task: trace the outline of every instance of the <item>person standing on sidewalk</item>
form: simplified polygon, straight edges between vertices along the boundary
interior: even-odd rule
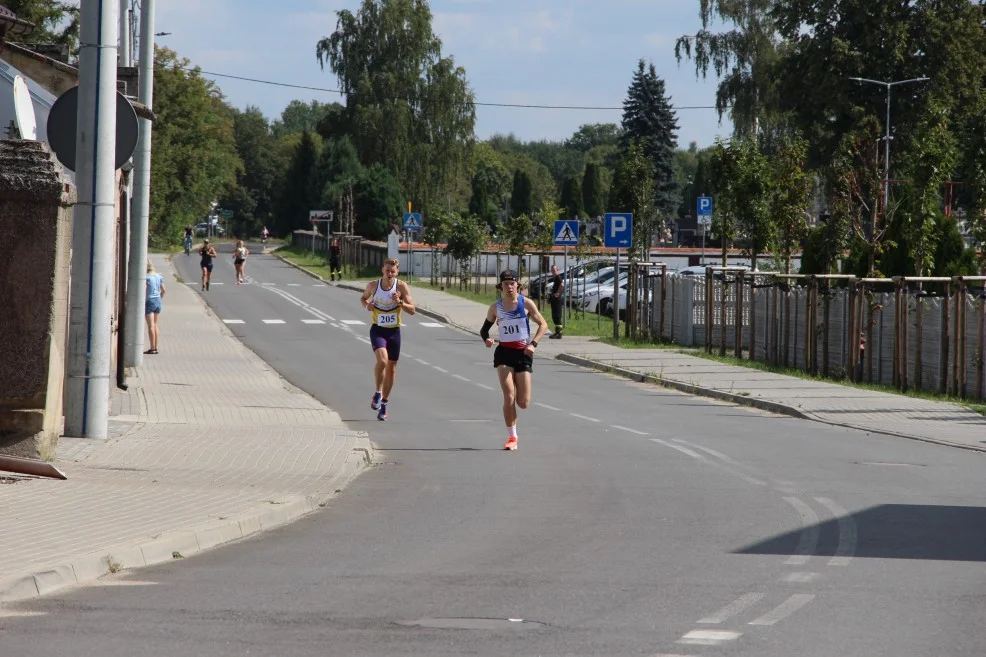
[[[557,265],[553,264],[551,267],[552,278],[551,279],[551,289],[549,292],[549,299],[553,321],[555,325],[555,331],[548,337],[551,339],[561,339],[563,326],[563,300],[564,282],[559,273]]]
[[[201,258],[200,264],[202,271],[201,281],[202,291],[208,291],[211,279],[211,275],[214,266],[213,259],[217,257],[217,253],[215,249],[210,243],[208,239],[205,239],[203,245],[199,251]]]
[[[533,355],[540,341],[549,326],[533,301],[519,294],[519,282],[517,274],[511,270],[504,270],[499,276],[497,287],[503,294],[501,299],[490,305],[486,319],[479,333],[489,349],[497,341],[490,334],[490,329],[497,323],[499,342],[494,352],[494,362],[503,395],[503,414],[509,437],[504,445],[504,450],[516,450],[518,446],[517,424],[518,414],[517,408],[526,409],[530,406],[533,365]],[[532,340],[530,331],[530,318],[539,326]]]
[[[371,400],[371,408],[378,411],[377,419],[383,421],[388,419],[388,407],[389,399],[395,380],[401,345],[401,327],[402,311],[412,315],[417,311],[407,282],[398,280],[399,264],[398,259],[386,259],[382,268],[382,279],[368,283],[360,300],[361,305],[373,315],[370,331],[371,346],[375,355],[374,375],[375,391]]]
[[[149,349],[142,353],[151,355],[158,354],[158,343],[159,335],[158,324],[159,316],[162,310],[162,299],[166,292],[162,275],[156,272],[152,263],[148,261],[146,268],[145,286],[145,317],[147,325]]]
[[[340,248],[338,239],[332,239],[330,246],[329,268],[330,272],[330,281],[336,280],[337,276],[340,281],[342,275],[340,263]]]

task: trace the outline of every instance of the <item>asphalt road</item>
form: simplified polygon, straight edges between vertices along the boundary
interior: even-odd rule
[[[548,359],[536,360],[534,406],[521,414],[519,451],[502,452],[504,433],[491,354],[478,339],[419,316],[407,318],[402,358],[388,422],[378,422],[368,404],[372,386],[366,319],[354,293],[318,283],[271,257],[250,256],[247,285],[234,286],[230,255],[222,254],[206,301],[232,332],[288,379],[339,412],[351,428],[370,431],[379,463],[352,483],[331,506],[288,527],[173,564],[113,576],[95,584],[0,611],[0,655],[300,655],[723,655],[748,657],[915,656],[981,657],[986,651],[986,511],[982,506],[986,462],[978,453],[835,428],[700,399],[587,371]],[[177,256],[184,280],[197,282],[196,259]]]

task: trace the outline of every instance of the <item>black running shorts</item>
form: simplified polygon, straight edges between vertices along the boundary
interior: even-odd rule
[[[494,352],[494,367],[505,365],[513,368],[515,372],[526,372],[531,373],[533,370],[533,356],[525,354],[524,350],[497,346]]]

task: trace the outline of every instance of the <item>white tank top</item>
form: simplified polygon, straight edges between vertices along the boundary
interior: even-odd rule
[[[398,328],[401,324],[401,306],[393,300],[391,296],[397,289],[397,282],[395,279],[393,287],[388,290],[382,289],[382,280],[378,280],[375,292],[370,298],[370,302],[373,306],[373,323],[378,326],[384,328]]]
[[[527,347],[531,338],[528,318],[525,307],[525,299],[523,295],[518,295],[517,307],[512,312],[504,309],[502,299],[498,300],[496,305],[500,347],[523,349]]]

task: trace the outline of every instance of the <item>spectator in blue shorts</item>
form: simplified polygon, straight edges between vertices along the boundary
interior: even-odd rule
[[[145,292],[145,315],[148,331],[149,348],[143,354],[157,354],[159,333],[158,322],[159,316],[162,310],[162,299],[166,292],[162,275],[156,272],[152,263],[148,262],[146,267]]]

